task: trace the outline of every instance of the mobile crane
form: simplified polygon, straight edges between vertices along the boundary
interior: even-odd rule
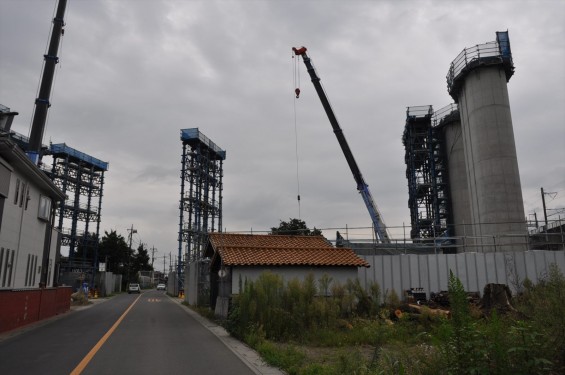
[[[355,180],[357,184],[357,189],[362,197],[371,217],[377,241],[384,243],[390,243],[390,239],[385,224],[379,211],[373,199],[368,186],[366,183],[356,162],[353,155],[327,97],[309,57],[306,52],[308,48],[304,47],[297,48],[293,46],[292,50],[296,56],[301,56],[325,111],[341,148]],[[297,88],[295,92],[298,98],[300,90]]]

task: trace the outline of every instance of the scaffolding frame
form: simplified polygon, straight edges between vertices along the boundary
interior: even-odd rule
[[[206,244],[208,232],[222,231],[222,218],[223,162],[226,157],[226,151],[219,147],[196,128],[181,129],[182,152],[181,167],[181,192],[179,208],[178,258],[177,269],[180,290],[184,282],[183,271],[183,262],[202,262]],[[183,255],[183,242],[185,246]]]
[[[63,144],[51,144],[45,154],[52,156],[53,160],[51,170],[46,172],[53,182],[65,193],[66,199],[58,208],[58,229],[61,234],[61,245],[69,247],[69,253],[68,260],[61,264],[61,270],[75,271],[79,268],[82,273],[91,274],[93,283],[94,271],[98,265],[98,254],[104,175],[108,168],[109,164]],[[82,252],[82,259],[76,259],[79,245]],[[64,228],[65,219],[70,220],[70,228]],[[95,226],[92,230],[91,225]]]
[[[407,108],[406,122],[402,140],[405,147],[406,176],[408,181],[409,198],[408,203],[411,220],[411,227],[410,238],[415,239],[432,239],[444,237],[449,237],[448,225],[452,216],[450,200],[447,158],[445,150],[445,134],[442,126],[443,120],[452,115],[457,108],[453,105],[448,105],[435,113],[431,105],[426,106],[415,106]]]

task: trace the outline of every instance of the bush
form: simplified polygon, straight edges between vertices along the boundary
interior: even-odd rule
[[[563,303],[557,303],[565,286],[562,274],[552,266],[549,278],[535,286],[530,284],[521,298],[520,306],[528,317],[526,321],[510,316],[506,317],[499,317],[495,309],[488,319],[480,320],[473,318],[466,298],[466,294],[460,281],[451,272],[449,280],[449,293],[451,309],[451,320],[444,320],[435,333],[436,342],[444,365],[444,374],[524,374],[549,374],[556,370],[562,374],[563,336]]]
[[[525,318],[525,323],[518,325],[515,329],[515,333],[522,337],[523,342],[534,344],[532,340],[534,334],[541,336],[535,340],[541,339],[540,346],[534,345],[533,349],[537,349],[539,358],[545,357],[552,360],[557,371],[565,374],[565,277],[556,264],[550,264],[547,275],[540,280],[536,286],[528,280],[524,281],[524,291],[516,300],[516,308]]]
[[[547,275],[536,285],[525,279],[522,289],[523,293],[513,300],[517,311],[502,316],[495,310],[488,316],[479,316],[471,308],[461,281],[451,273],[448,282],[452,318],[437,317],[424,308],[419,316],[407,314],[394,323],[387,319],[391,308],[398,308],[401,304],[395,292],[387,291],[381,296],[380,287],[376,284],[364,290],[357,279],[341,285],[325,275],[316,283],[312,276],[303,281],[295,279],[285,284],[279,276],[267,273],[254,282],[241,283],[241,294],[234,298],[227,324],[230,332],[258,350],[268,362],[280,367],[290,374],[324,375],[345,374],[487,374],[491,375],[565,374],[565,278],[557,266],[551,265]],[[324,353],[323,359],[308,357],[320,350]],[[293,345],[275,343],[268,340],[292,341]],[[301,343],[319,348],[314,350],[300,348]],[[386,307],[379,304],[381,297]]]
[[[379,310],[380,288],[376,283],[371,284],[368,292],[364,290],[358,279],[348,281],[344,288],[325,274],[319,281],[323,295],[318,295],[317,284],[312,274],[308,275],[303,281],[292,279],[285,284],[281,276],[268,272],[263,272],[255,282],[240,282],[240,294],[234,297],[232,307],[226,325],[229,331],[237,337],[241,338],[258,327],[262,327],[265,333],[265,338],[273,340],[300,340],[308,336],[308,332],[330,330],[341,330],[350,325],[347,321],[345,325],[342,319],[355,316],[362,317],[376,317]],[[329,290],[333,293],[331,297],[327,295]]]

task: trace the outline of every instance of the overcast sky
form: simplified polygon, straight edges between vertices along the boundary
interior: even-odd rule
[[[133,240],[158,249],[158,254],[176,253],[179,213],[181,152],[180,129],[196,127],[225,151],[223,225],[229,231],[267,231],[281,220],[298,217],[297,190],[301,191],[300,217],[312,228],[370,227],[371,222],[348,167],[306,71],[300,62],[301,99],[294,99],[292,47],[306,45],[356,159],[386,222],[394,238],[403,236],[402,224],[410,225],[402,136],[407,106],[432,105],[438,110],[453,101],[447,93],[445,76],[453,59],[466,47],[495,40],[495,32],[508,30],[516,71],[508,86],[526,215],[537,213],[539,220],[543,218],[540,188],[545,188],[547,208],[565,207],[565,1],[339,1],[87,0],[68,0],[65,29],[43,143],[62,143],[110,163],[104,186],[101,232],[115,230],[125,237],[132,224],[138,231]],[[11,129],[27,136],[57,0],[0,0],[0,103],[19,113]],[[371,236],[369,229],[350,231],[350,238]],[[335,228],[323,231],[329,239],[335,239]]]

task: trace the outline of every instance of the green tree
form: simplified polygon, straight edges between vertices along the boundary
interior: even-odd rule
[[[305,221],[298,219],[294,218],[290,218],[288,222],[281,220],[278,228],[274,227],[271,228],[271,234],[284,235],[304,235],[315,236],[322,235],[322,231],[314,227],[311,231],[306,225]]]
[[[106,269],[116,274],[121,274],[127,277],[129,267],[131,266],[133,259],[133,250],[129,248],[128,244],[123,236],[118,234],[115,230],[109,232],[105,231],[105,234],[101,240],[99,246],[99,262],[106,262]]]
[[[136,274],[140,271],[151,271],[152,269],[150,262],[150,258],[148,254],[148,250],[142,242],[137,249],[137,253],[134,255],[132,271],[132,274]]]

